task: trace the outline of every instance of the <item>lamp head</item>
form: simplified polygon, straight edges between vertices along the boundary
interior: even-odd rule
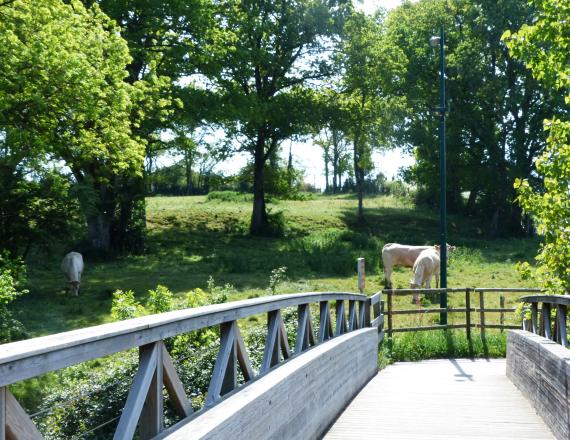
[[[435,48],[440,45],[441,38],[437,36],[432,36],[429,41],[430,47]]]

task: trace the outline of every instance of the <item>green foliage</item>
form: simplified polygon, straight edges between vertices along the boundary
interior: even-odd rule
[[[217,286],[213,277],[211,275],[207,281],[207,285],[208,299],[210,304],[219,304],[227,302],[229,296],[234,292],[235,292],[235,288],[231,284],[227,283],[222,286]]]
[[[251,232],[259,236],[267,233],[268,220],[265,205],[266,164],[277,156],[280,144],[285,140],[308,133],[318,117],[315,95],[311,82],[331,75],[332,71],[328,51],[328,42],[339,34],[342,21],[350,7],[346,1],[300,0],[278,3],[271,0],[248,2],[237,0],[216,1],[211,18],[211,27],[202,40],[199,69],[214,86],[202,91],[210,101],[206,118],[224,126],[228,137],[238,140],[239,151],[250,152],[253,164],[254,198]],[[271,179],[276,189],[281,187],[281,173],[276,173],[271,163]],[[288,183],[292,176],[286,177]]]
[[[17,168],[12,172],[2,173],[0,177],[0,228],[3,232],[0,236],[0,248],[9,249],[12,254],[26,256],[32,248],[44,250],[48,250],[54,244],[64,239],[68,240],[75,235],[75,230],[79,229],[79,221],[80,215],[77,202],[71,193],[69,181],[54,170],[39,169],[37,179],[30,180],[22,169]],[[11,167],[7,164],[11,160],[0,152],[0,166],[7,165],[7,172]],[[0,139],[0,151],[3,143]]]
[[[148,298],[146,303],[146,307],[151,313],[155,314],[160,313],[167,312],[173,309],[173,295],[171,291],[166,287],[160,284],[153,290],[149,290],[148,294]]]
[[[269,285],[267,289],[267,292],[272,295],[275,295],[278,285],[285,281],[286,277],[287,267],[280,267],[272,270],[269,279]]]
[[[407,121],[399,131],[417,161],[406,173],[407,179],[417,185],[426,206],[437,207],[439,200],[438,116],[432,110],[439,102],[438,90],[439,54],[429,48],[428,39],[439,31],[441,25],[445,26],[446,82],[448,112],[446,116],[447,206],[450,212],[464,212],[479,219],[486,235],[493,236],[518,235],[531,232],[528,222],[524,221],[520,207],[513,203],[516,196],[512,186],[516,177],[527,177],[533,186],[541,184],[534,172],[534,162],[544,149],[547,138],[541,128],[543,119],[564,106],[560,96],[537,82],[519,60],[511,58],[501,36],[505,30],[518,28],[534,19],[534,6],[525,1],[515,0],[488,1],[476,0],[423,0],[413,3],[407,3],[389,12],[387,21],[390,38],[405,52],[408,62],[402,89],[409,103]]]
[[[371,17],[361,13],[354,12],[347,20],[344,27],[339,61],[343,74],[339,86],[341,92],[333,93],[335,104],[341,111],[336,123],[346,138],[353,145],[353,167],[359,199],[358,216],[361,221],[363,217],[362,199],[366,175],[373,170],[372,153],[373,148],[389,148],[394,143],[394,129],[399,124],[405,101],[396,91],[400,85],[405,66],[405,56],[403,51],[389,38],[381,14]]]
[[[10,257],[7,251],[2,251],[0,254],[0,343],[10,342],[27,336],[25,329],[21,322],[14,318],[12,313],[7,307],[19,297],[28,293],[28,290],[22,288],[26,281],[26,269],[21,259],[14,259]]]
[[[538,267],[533,275],[549,293],[567,294],[570,290],[570,121],[567,111],[560,111],[560,116],[556,116],[553,111],[550,119],[544,121],[544,129],[548,134],[547,145],[543,153],[536,161],[536,169],[544,183],[544,189],[537,190],[528,179],[517,179],[514,184],[518,194],[517,201],[523,209],[531,214],[536,222],[539,233],[545,237],[536,259]],[[537,8],[537,16],[531,25],[524,25],[514,34],[507,32],[503,35],[512,54],[525,62],[535,78],[550,87],[559,90],[564,97],[566,104],[570,104],[570,57],[568,50],[570,43],[570,24],[566,18],[570,13],[570,4],[561,0],[538,0],[531,3]],[[519,267],[526,276],[531,275],[527,264]]]
[[[116,290],[112,295],[111,317],[115,320],[122,320],[134,318],[143,314],[144,310],[140,303],[137,302],[134,297],[134,292],[131,290],[126,291]]]
[[[252,201],[253,199],[252,195],[250,194],[233,191],[210,191],[207,196],[207,200],[210,201],[218,200],[226,202],[235,202]]]

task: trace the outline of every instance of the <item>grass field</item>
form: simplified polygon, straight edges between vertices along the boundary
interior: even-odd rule
[[[414,208],[409,200],[389,197],[369,198],[365,200],[366,223],[355,222],[356,200],[353,196],[338,196],[318,196],[306,201],[281,201],[269,205],[272,212],[282,211],[288,224],[283,238],[252,238],[246,234],[252,202],[209,200],[205,196],[148,198],[147,217],[149,234],[148,249],[144,255],[119,258],[113,261],[101,262],[85,261],[80,297],[69,297],[64,291],[64,279],[59,270],[59,257],[46,257],[31,262],[29,271],[30,293],[18,301],[15,308],[17,316],[34,336],[57,332],[110,321],[111,294],[116,289],[133,290],[140,299],[159,283],[168,286],[180,300],[191,290],[198,287],[204,288],[210,275],[220,284],[230,283],[236,286],[230,300],[266,295],[271,269],[287,266],[287,280],[278,286],[277,293],[317,291],[356,291],[356,257],[363,256],[367,262],[367,294],[382,288],[379,251],[384,243],[434,244],[438,237],[438,213]],[[514,267],[516,261],[533,259],[539,243],[534,239],[487,240],[474,220],[451,216],[449,220],[449,242],[459,247],[449,260],[448,286],[493,287],[534,287],[527,281],[521,281]],[[393,276],[394,287],[409,287],[410,269],[397,268]],[[517,301],[515,295],[507,299],[508,305]],[[401,298],[402,306],[409,305],[409,298]]]

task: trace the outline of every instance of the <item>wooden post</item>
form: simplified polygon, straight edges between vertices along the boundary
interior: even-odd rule
[[[392,335],[393,325],[392,318],[393,320],[392,311],[392,296],[393,296],[391,291],[388,291],[387,293],[388,305],[387,303],[388,321],[388,336],[391,337]]]
[[[156,353],[157,358],[155,370],[141,414],[139,422],[140,438],[144,440],[150,439],[156,436],[162,431],[163,427],[164,410],[163,407],[164,403],[163,392],[163,359],[162,340],[149,346],[143,346],[140,350],[155,350],[155,345],[157,346]]]
[[[566,322],[567,310],[567,306],[561,305],[557,305],[557,312],[558,334],[558,338],[560,344],[567,348],[568,346],[568,342]]]
[[[481,336],[482,340],[486,340],[485,331],[485,312],[484,295],[484,291],[479,291],[480,307],[480,320]]]
[[[358,284],[358,289],[361,294],[364,294],[365,288],[365,259],[363,258],[358,258],[357,262]]]
[[[467,340],[471,342],[471,317],[470,296],[470,288],[466,288],[465,296],[466,314],[466,332]]]
[[[541,315],[543,327],[544,327],[544,337],[550,339],[552,339],[552,330],[550,313],[551,311],[551,304],[547,303],[548,302],[543,302]]]
[[[6,387],[1,387],[0,390],[0,440],[6,440]]]
[[[531,329],[532,333],[537,334],[539,334],[538,313],[538,303],[531,303]]]
[[[503,309],[505,308],[505,298],[502,294],[500,297],[500,308]],[[505,318],[504,311],[501,311],[500,314],[500,325],[503,326],[504,326],[504,322]],[[504,328],[502,326],[500,330],[502,334],[504,332]]]

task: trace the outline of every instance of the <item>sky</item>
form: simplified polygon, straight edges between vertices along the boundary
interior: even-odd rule
[[[322,150],[317,146],[313,145],[311,141],[309,140],[303,142],[284,143],[281,154],[285,159],[289,153],[289,147],[291,146],[295,167],[305,170],[305,181],[322,190],[325,186],[324,168],[324,164],[322,156]],[[403,167],[408,167],[414,163],[414,158],[404,152],[398,148],[385,152],[376,152],[373,156],[373,160],[375,167],[375,173],[381,172],[389,179],[397,176],[398,170]],[[390,9],[401,4],[401,0],[364,0],[355,2],[356,6],[366,13],[371,14],[379,7]],[[246,164],[249,157],[248,155],[235,156],[219,165],[214,170],[228,174],[235,174]]]

